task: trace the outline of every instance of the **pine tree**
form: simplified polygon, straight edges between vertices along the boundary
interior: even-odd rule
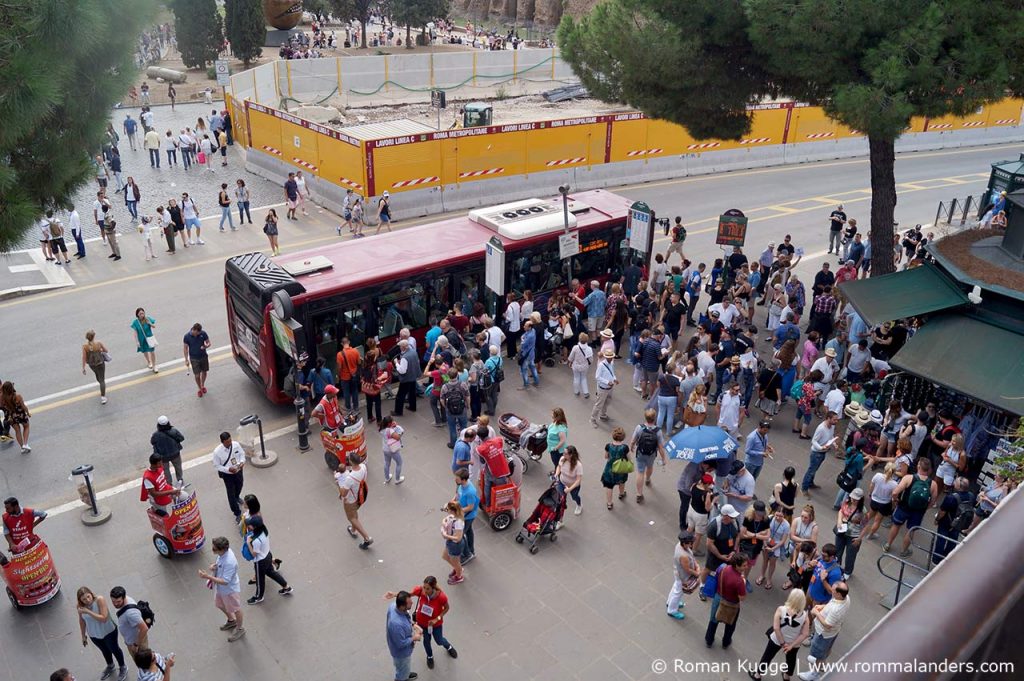
[[[752,116],[745,107],[767,97],[786,97],[822,106],[830,117],[868,136],[872,193],[871,218],[872,274],[883,274],[893,270],[893,219],[896,200],[894,143],[915,116],[965,115],[979,106],[1024,90],[1024,64],[1019,30],[1024,24],[1024,8],[1018,0],[941,0],[890,2],[865,0],[606,0],[580,21],[564,16],[557,34],[562,53],[591,92],[604,100],[626,102],[655,117],[679,123],[697,138],[736,139],[750,131]]]
[[[377,0],[326,0],[329,11],[334,18],[344,20],[357,19],[361,25],[361,48],[367,48],[366,26],[370,18],[371,11],[377,3]]]
[[[411,26],[423,27],[429,22],[439,18],[447,17],[450,11],[450,0],[391,0],[390,7],[394,21],[399,25],[406,25],[406,47],[412,50],[411,31]]]
[[[113,105],[121,99],[138,73],[133,59],[139,34],[153,20],[154,8],[151,0],[5,0],[0,6],[0,69],[0,189],[0,252],[15,247],[45,209],[69,205],[73,192],[91,177],[90,155],[99,148]]]
[[[246,67],[261,56],[263,47],[266,40],[266,22],[260,0],[226,0],[225,7],[225,26],[227,38],[230,42],[232,54],[238,59],[242,60]]]
[[[172,0],[171,7],[175,16],[175,30],[178,47],[184,64],[189,68],[203,68],[216,60],[224,41],[221,18],[215,0]]]

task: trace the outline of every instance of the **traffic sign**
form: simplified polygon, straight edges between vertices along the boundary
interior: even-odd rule
[[[215,60],[215,69],[216,79],[219,86],[225,87],[230,84],[230,72],[228,62],[227,60]]]
[[[435,89],[431,91],[431,107],[441,109],[446,108],[446,94],[444,90]]]
[[[748,219],[744,215],[742,212],[736,209],[730,209],[720,216],[716,240],[716,245],[729,246],[738,246],[742,247],[744,245]]]
[[[579,254],[580,250],[579,235],[579,231],[573,231],[559,236],[559,247],[560,259],[566,259]]]

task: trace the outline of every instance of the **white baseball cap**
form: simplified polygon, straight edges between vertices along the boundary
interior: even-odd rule
[[[385,190],[382,194],[383,197],[388,197],[390,196],[389,191]]]
[[[739,517],[740,513],[730,504],[727,504],[721,507],[721,514],[729,517],[734,519]]]
[[[169,418],[165,415],[160,415],[157,421],[158,425],[169,425]]]

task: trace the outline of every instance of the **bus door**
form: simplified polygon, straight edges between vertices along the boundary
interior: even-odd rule
[[[474,268],[470,270],[453,270],[454,284],[455,289],[453,300],[460,305],[465,316],[472,316],[474,308],[478,302],[482,302],[482,294],[483,270],[479,268]]]
[[[310,303],[307,312],[310,347],[316,347],[316,356],[309,357],[312,364],[318,357],[322,357],[334,376],[338,377],[337,355],[341,348],[341,338],[348,337],[352,346],[363,353],[366,338],[376,335],[376,326],[374,322],[373,307],[368,299],[360,300],[346,300],[336,298]]]

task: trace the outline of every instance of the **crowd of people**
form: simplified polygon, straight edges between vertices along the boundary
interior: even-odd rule
[[[455,493],[445,504],[440,530],[448,586],[464,584],[476,552],[472,522],[492,501],[493,489],[511,476],[502,438],[491,425],[509,370],[517,366],[521,392],[546,391],[545,372],[571,371],[573,400],[593,400],[588,423],[609,438],[596,464],[574,442],[564,408],[553,407],[545,438],[553,488],[582,515],[593,470],[609,513],[632,495],[642,505],[658,464],[665,466],[668,442],[686,429],[716,424],[740,444],[728,457],[687,463],[677,480],[679,540],[673,551],[673,583],[666,599],[666,615],[684,621],[687,593],[710,603],[704,643],[730,645],[744,604],[757,590],[773,591],[776,571],[783,573],[784,601],[774,611],[755,679],[768,674],[779,651],[784,655],[783,679],[793,677],[800,648],[807,645],[809,668],[799,678],[815,680],[848,616],[857,555],[863,543],[887,528],[882,550],[889,551],[904,530],[901,556],[911,556],[910,531],[932,510],[944,545],[935,545],[936,563],[1007,496],[1013,483],[998,476],[975,494],[981,467],[964,442],[962,415],[929,404],[913,414],[898,399],[883,401],[879,382],[891,369],[889,361],[918,329],[919,319],[897,320],[869,328],[837,286],[870,272],[870,254],[858,232],[842,237],[851,222],[840,207],[830,215],[830,251],[841,259],[837,273],[825,261],[808,289],[793,270],[803,256],[789,235],[777,246],[772,242],[751,262],[740,247],[710,265],[685,257],[686,230],[680,218],[669,228],[670,246],[647,267],[630,262],[615,281],[573,282],[565,289],[537,298],[530,289],[508,292],[497,316],[456,303],[445,317],[433,318],[422,342],[407,328],[398,329],[397,353],[390,360],[371,337],[359,349],[342,337],[332,373],[323,357],[300,357],[294,387],[324,429],[337,430],[361,414],[379,433],[384,484],[402,485],[403,416],[426,398],[436,428],[446,429]],[[168,679],[174,662],[148,649],[147,606],[113,587],[109,604],[84,586],[78,598],[83,640],[92,639],[107,663],[103,678],[127,672],[109,614],[116,607],[116,626],[143,679]],[[441,627],[452,603],[431,574],[410,590],[390,591],[386,635],[397,681],[410,680],[412,649],[422,640],[428,667],[434,667],[432,641],[457,658]],[[242,558],[253,563],[251,606],[263,602],[267,577],[279,584],[282,597],[293,592],[270,551],[269,535],[256,498],[242,493],[245,458],[226,432],[213,458],[240,532]],[[182,434],[161,416],[152,440],[154,451],[142,482],[151,504],[162,511],[187,488],[180,466]],[[228,537],[212,541],[217,561],[198,574],[211,585],[231,642],[245,635],[238,566]],[[359,513],[367,497],[371,461],[352,453],[339,461],[335,477],[349,532],[364,552],[375,544]],[[786,467],[780,480],[763,485],[762,470],[775,455],[780,414],[792,404],[792,441],[808,443],[806,468]],[[197,323],[183,337],[183,352],[195,375],[198,398],[204,396],[210,339]],[[28,450],[27,408],[7,382],[0,403],[24,450]],[[140,307],[131,325],[148,368],[157,372],[154,319]],[[82,348],[82,369],[93,368],[105,403],[103,368],[110,355],[91,331]],[[308,194],[299,172],[285,182],[286,219],[297,220]],[[830,453],[842,460],[841,472],[826,498],[815,477]],[[636,423],[620,425],[607,411],[612,400],[635,403]],[[361,200],[350,192],[342,226],[362,230],[354,214]],[[853,403],[863,406],[864,418],[854,420],[845,439],[839,426]],[[391,209],[386,192],[378,206],[379,224],[390,229]],[[222,183],[220,204],[232,229],[230,196]],[[381,403],[397,380],[394,408],[387,414]],[[912,235],[915,261],[923,237]]]

